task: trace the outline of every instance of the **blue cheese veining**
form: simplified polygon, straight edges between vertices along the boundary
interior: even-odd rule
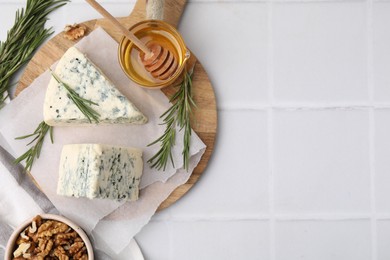
[[[124,123],[135,124],[143,124],[147,122],[147,118],[140,112],[138,108],[127,99],[100,70],[97,66],[96,66],[83,54],[74,47],[71,47],[63,56],[56,67],[55,72],[63,82],[67,84],[77,92],[81,97],[99,104],[93,107],[100,115],[99,123],[106,124]],[[72,100],[68,98],[66,89],[62,86],[53,78],[51,78],[46,94],[44,105],[44,119],[47,124],[52,126],[65,125],[81,125],[90,123],[83,113],[77,107]]]
[[[61,157],[57,190],[57,194],[67,196],[107,199],[120,200],[129,200],[133,201],[138,199],[139,189],[139,185],[143,168],[142,151],[138,149],[98,144],[72,144],[63,146]]]

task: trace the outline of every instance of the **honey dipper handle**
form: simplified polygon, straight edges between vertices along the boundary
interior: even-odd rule
[[[94,0],[86,0],[86,2],[90,5],[97,11],[105,18],[109,20],[114,26],[121,30],[124,35],[130,40],[140,49],[147,55],[151,53],[148,47],[141,41],[132,33],[128,30],[121,24],[120,24],[118,20],[114,17],[105,9],[97,2]]]

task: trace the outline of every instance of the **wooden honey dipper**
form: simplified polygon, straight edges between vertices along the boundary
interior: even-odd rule
[[[85,0],[104,17],[110,21],[114,26],[121,30],[122,33],[130,40],[141,50],[140,57],[143,64],[146,70],[156,79],[165,80],[172,76],[178,67],[178,63],[172,52],[155,42],[150,42],[146,44],[140,40],[131,32],[121,25],[118,20],[114,17],[105,9],[98,3],[94,0]]]

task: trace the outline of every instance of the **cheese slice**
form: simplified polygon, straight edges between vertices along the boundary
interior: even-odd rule
[[[147,122],[147,118],[125,97],[101,71],[98,67],[91,62],[86,56],[74,47],[71,47],[61,58],[55,70],[55,74],[65,83],[75,90],[81,97],[99,104],[90,106],[100,114],[99,124],[113,124],[118,123],[143,124]],[[91,124],[91,123],[68,96],[68,91],[52,77],[48,86],[44,103],[44,121],[49,125],[54,126]]]
[[[138,199],[139,193],[139,185],[143,168],[142,151],[134,148],[120,147],[98,144],[71,144],[63,147],[60,164],[57,191],[57,195],[80,197],[119,200],[128,200],[133,201]]]

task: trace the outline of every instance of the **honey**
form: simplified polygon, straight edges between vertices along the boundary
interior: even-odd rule
[[[137,37],[139,39],[147,45],[151,43],[156,43],[162,47],[170,51],[179,65],[173,75],[167,79],[163,80],[153,77],[145,68],[141,60],[141,52],[131,41],[126,38],[122,38],[119,48],[119,59],[123,70],[129,78],[141,86],[149,88],[161,88],[170,85],[176,81],[182,72],[186,62],[189,57],[189,52],[186,47],[182,38],[175,28],[164,22],[155,20],[148,20],[137,24],[130,28],[130,31],[134,33]]]

